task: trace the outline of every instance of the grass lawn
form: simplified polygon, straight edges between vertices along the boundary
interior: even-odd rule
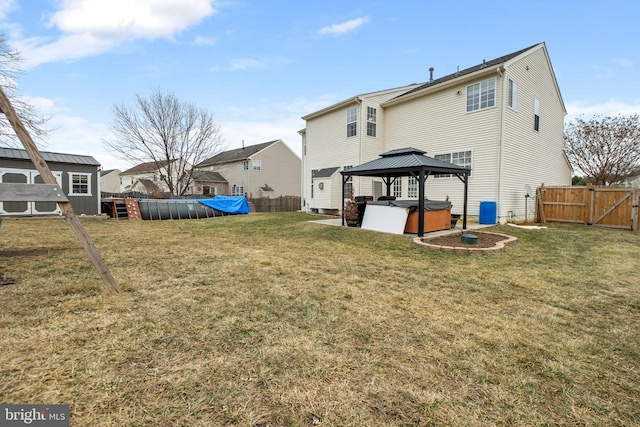
[[[0,287],[0,403],[70,403],[72,426],[253,426],[576,425],[640,425],[640,233],[583,226],[553,226],[541,231],[498,226],[488,229],[518,237],[519,241],[501,254],[470,255],[429,251],[415,245],[410,237],[309,223],[317,217],[296,212],[177,221],[84,221],[85,226],[123,292],[110,296],[65,220],[5,220],[0,231],[0,251],[50,249],[50,254],[0,258],[0,272],[17,279],[17,284]]]

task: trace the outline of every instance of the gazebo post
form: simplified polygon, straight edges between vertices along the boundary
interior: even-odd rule
[[[463,230],[467,230],[467,215],[468,193],[468,180],[469,176],[467,172],[464,175],[464,193],[463,214]]]
[[[419,196],[418,207],[419,212],[418,213],[418,237],[424,237],[424,201],[425,179],[425,173],[422,168],[419,172],[418,181],[419,179],[419,187],[418,192]]]

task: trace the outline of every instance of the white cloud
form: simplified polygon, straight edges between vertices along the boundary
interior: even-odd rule
[[[623,58],[618,58],[613,61],[620,66],[625,67],[623,68],[628,68],[633,66],[633,62],[627,59]]]
[[[17,8],[17,7],[14,0],[0,0],[0,21],[2,21],[6,18],[9,13],[10,12]]]
[[[258,69],[262,69],[266,68],[266,64],[260,61],[253,59],[247,58],[242,59],[235,59],[231,60],[230,67],[231,70],[239,70]]]
[[[46,21],[46,26],[59,30],[62,34],[58,39],[44,38],[32,38],[12,40],[11,45],[20,51],[25,59],[25,66],[29,67],[48,62],[72,60],[104,52],[125,41],[141,38],[151,39],[160,38],[172,38],[176,33],[198,24],[205,18],[217,13],[213,6],[217,0],[138,0],[134,2],[129,0],[112,0],[108,1],[88,0],[64,0],[59,10],[50,15]]]
[[[195,45],[208,46],[213,45],[216,43],[216,39],[212,37],[208,37],[198,36],[191,42]]]
[[[568,113],[565,119],[565,123],[577,117],[582,115],[586,118],[590,118],[595,115],[607,116],[618,115],[618,114],[627,115],[640,114],[640,101],[633,104],[630,104],[612,99],[605,102],[594,104],[588,104],[582,101],[573,101],[565,104]]]
[[[358,18],[341,23],[323,27],[318,32],[318,34],[323,35],[329,35],[338,36],[351,31],[355,30],[370,20],[365,17],[362,18]]]

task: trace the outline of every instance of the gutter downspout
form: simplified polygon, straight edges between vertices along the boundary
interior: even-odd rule
[[[501,67],[497,67],[496,70],[500,77],[502,90],[501,97],[498,134],[498,163],[496,180],[497,180],[496,186],[497,192],[496,197],[497,207],[498,205],[497,218],[499,224],[501,215],[501,194],[502,174],[504,151],[504,117],[506,109],[504,105],[505,103],[505,87],[503,75]]]

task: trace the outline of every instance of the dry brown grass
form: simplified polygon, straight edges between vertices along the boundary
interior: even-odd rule
[[[0,250],[54,249],[48,255],[0,258],[0,272],[17,279],[17,284],[0,288],[0,403],[69,403],[73,426],[208,426],[215,425],[270,426],[341,425],[348,426],[473,425],[631,425],[640,424],[640,281],[638,277],[640,235],[625,231],[561,225],[544,230],[488,229],[517,236],[518,242],[501,254],[461,255],[422,250],[407,237],[309,223],[311,216],[296,213],[251,215],[187,221],[88,221],[84,224],[124,292],[109,296],[65,220],[5,220],[0,231]]]

